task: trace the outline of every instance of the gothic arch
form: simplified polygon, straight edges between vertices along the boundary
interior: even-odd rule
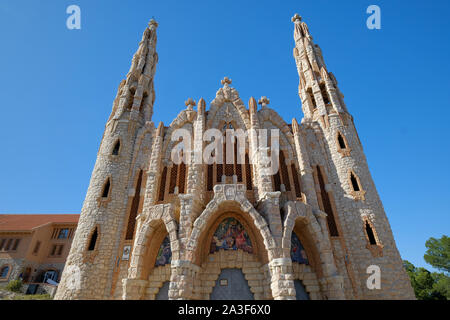
[[[268,261],[268,254],[275,246],[275,241],[271,233],[265,220],[245,197],[245,185],[216,185],[214,188],[214,197],[208,204],[205,209],[201,214],[194,222],[192,232],[186,246],[188,256],[191,257],[194,263],[199,264],[204,257],[204,253],[201,248],[204,248],[203,242],[210,232],[207,232],[213,224],[226,212],[234,212],[240,219],[240,223],[244,222],[248,228],[247,231],[253,232],[260,258],[264,261]]]
[[[284,208],[286,215],[284,219],[284,226],[282,242],[282,248],[285,256],[290,258],[291,242],[291,238],[293,231],[298,236],[307,253],[311,265],[316,272],[318,277],[322,276],[323,272],[321,265],[323,260],[322,254],[330,245],[329,241],[326,241],[325,235],[328,233],[325,225],[325,232],[322,226],[314,216],[310,207],[301,202],[297,202],[288,201]]]
[[[173,206],[168,203],[163,205],[155,205],[147,216],[138,223],[138,230],[136,234],[128,275],[128,279],[147,279],[151,270],[153,269],[157,253],[161,243],[167,234],[169,234],[172,255],[172,259],[178,259],[180,246],[177,231],[177,223],[174,216],[173,210]],[[157,246],[150,244],[158,242]]]

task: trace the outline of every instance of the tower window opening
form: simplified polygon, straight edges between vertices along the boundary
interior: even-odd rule
[[[330,100],[324,83],[323,82],[320,86],[321,93],[325,104],[326,105],[330,104]]]
[[[369,243],[372,245],[377,245],[377,242],[375,237],[374,232],[369,222],[367,220],[365,224],[365,228],[369,241]]]
[[[360,191],[359,183],[358,183],[357,179],[353,173],[351,173],[351,180],[352,186],[354,191]]]
[[[338,136],[338,140],[339,146],[341,149],[345,149],[347,148],[343,137],[341,133],[339,133]]]
[[[142,181],[143,172],[144,171],[140,170],[136,186],[136,189],[134,197],[133,196],[132,204],[128,221],[127,229],[126,234],[126,240],[130,240],[133,239],[134,232],[136,220],[137,215],[140,203],[140,193]]]
[[[108,198],[109,193],[110,189],[110,179],[108,178],[105,184],[103,189],[102,196],[104,198]]]
[[[96,227],[92,235],[91,236],[91,237],[88,248],[89,251],[93,251],[95,248],[98,236],[98,231],[97,227]]]
[[[118,140],[115,145],[112,152],[112,155],[117,155],[115,156],[119,155],[120,145],[120,140]]]
[[[330,198],[327,191],[325,189],[325,181],[320,168],[318,165],[316,168],[318,181],[320,189],[320,193],[322,205],[324,212],[327,213],[327,219],[329,231],[331,236],[339,236],[337,227],[334,214],[332,207]]]
[[[314,97],[314,95],[312,91],[312,88],[309,88],[307,91],[308,94],[310,98],[314,109],[318,108],[317,107],[316,101]]]

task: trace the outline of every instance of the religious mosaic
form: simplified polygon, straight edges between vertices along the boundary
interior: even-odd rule
[[[291,258],[293,262],[296,262],[302,264],[307,264],[309,263],[304,248],[301,243],[298,237],[295,233],[296,232],[292,232],[291,241]]]
[[[234,218],[227,218],[219,224],[217,229],[214,234],[211,242],[210,253],[216,252],[220,250],[235,250],[240,249],[248,253],[253,253],[253,250],[250,238],[248,234],[245,230],[242,224]]]
[[[169,236],[166,236],[163,241],[159,249],[156,260],[155,266],[163,266],[171,263],[172,252],[171,252]]]

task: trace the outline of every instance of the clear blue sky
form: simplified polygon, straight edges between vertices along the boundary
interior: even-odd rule
[[[118,85],[128,72],[133,55],[150,18],[154,16],[159,23],[157,49],[160,59],[157,69],[154,121],[169,124],[183,108],[186,98],[212,100],[224,76],[229,76],[246,104],[250,96],[269,96],[272,106],[288,123],[294,117],[303,118],[297,93],[298,77],[293,57],[293,25],[290,19],[296,11],[303,16],[316,42],[321,46],[328,69],[337,77],[347,105],[355,120],[373,176],[392,227],[402,257],[419,266],[426,266],[423,257],[426,239],[450,233],[449,203],[450,191],[449,157],[450,75],[450,1],[444,1],[201,1],[39,1],[1,0],[0,5],[0,92],[1,102],[0,213],[78,213],[81,209],[103,131]],[[82,30],[66,29],[66,7],[72,4],[80,5],[82,13]],[[382,15],[382,30],[368,30],[366,8],[372,4],[380,5]]]

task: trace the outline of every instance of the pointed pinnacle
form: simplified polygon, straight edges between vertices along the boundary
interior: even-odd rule
[[[294,134],[298,132],[299,130],[299,126],[297,121],[296,118],[293,118],[292,121],[292,126],[293,132]]]
[[[256,101],[254,97],[251,97],[249,101],[249,107],[250,113],[255,114],[257,111],[257,105]]]
[[[204,114],[206,106],[205,100],[202,98],[201,97],[198,103],[198,107],[197,107],[199,114]]]
[[[156,136],[162,136],[164,131],[164,125],[162,121],[159,124],[156,132]]]

